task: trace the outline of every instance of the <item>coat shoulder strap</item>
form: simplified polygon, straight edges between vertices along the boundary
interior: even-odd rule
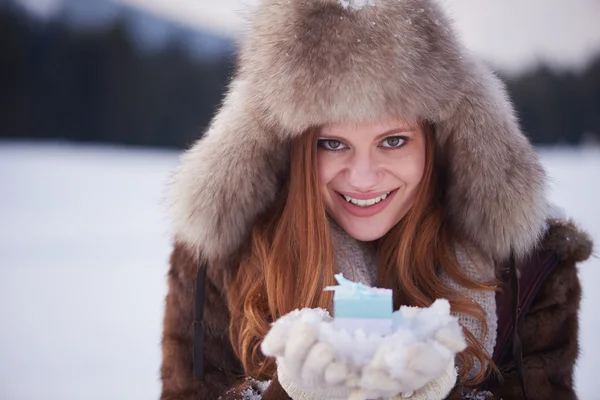
[[[207,266],[201,261],[198,261],[195,290],[194,312],[193,335],[193,375],[195,380],[202,380],[204,376],[204,310],[206,281],[206,270]]]
[[[559,260],[555,252],[551,251],[538,251],[525,259],[517,261],[511,254],[508,267],[500,278],[502,285],[502,291],[498,293],[496,297],[498,318],[498,334],[493,359],[496,365],[502,365],[512,360],[519,378],[520,386],[526,399],[527,394],[524,376],[523,351],[518,331],[534,300],[545,278],[558,266]]]

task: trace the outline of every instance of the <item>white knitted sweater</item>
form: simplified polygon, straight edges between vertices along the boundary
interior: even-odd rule
[[[331,223],[332,233],[336,256],[336,260],[338,272],[342,272],[348,279],[372,286],[376,284],[376,256],[368,244],[355,240],[336,224]],[[460,323],[480,340],[488,354],[492,354],[496,342],[497,326],[497,321],[495,295],[494,291],[481,291],[467,290],[443,275],[442,280],[449,286],[467,293],[470,298],[480,304],[486,313],[487,333],[484,337],[483,325],[470,315],[457,314]],[[472,249],[458,247],[456,251],[457,259],[471,279],[482,282],[493,280],[493,268],[489,268],[491,261],[485,259]],[[454,366],[450,366],[440,378],[410,396],[411,400],[442,399],[447,395],[448,388],[453,386],[456,376]],[[283,371],[278,371],[278,377],[282,386],[293,400],[322,400],[303,392],[287,377]],[[327,398],[344,398],[342,394],[327,393]],[[469,374],[471,376],[479,371],[480,366],[476,364]]]

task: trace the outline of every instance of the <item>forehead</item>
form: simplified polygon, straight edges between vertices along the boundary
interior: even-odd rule
[[[416,128],[417,124],[411,121],[395,118],[391,118],[387,119],[368,122],[354,122],[332,123],[323,125],[320,132],[325,135],[330,135],[343,136],[356,134],[369,135],[367,134],[377,135],[394,130],[412,130]]]

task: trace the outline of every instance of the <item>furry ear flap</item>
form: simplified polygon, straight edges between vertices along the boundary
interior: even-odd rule
[[[464,82],[462,98],[453,111],[437,128],[439,151],[443,154],[452,154],[443,161],[447,182],[442,182],[446,189],[448,211],[455,229],[467,240],[476,245],[486,254],[490,254],[498,261],[506,260],[512,249],[517,257],[527,254],[543,235],[548,208],[545,198],[545,175],[534,149],[520,130],[503,84],[496,76],[483,65],[472,61],[472,75]]]
[[[270,205],[279,191],[279,175],[286,170],[287,151],[286,144],[278,145],[277,136],[268,132],[249,111],[244,100],[248,98],[245,81],[237,79],[232,85],[222,106],[205,135],[182,155],[179,169],[175,173],[171,182],[170,204],[173,217],[175,239],[197,250],[208,260],[225,259],[242,244],[254,219]]]

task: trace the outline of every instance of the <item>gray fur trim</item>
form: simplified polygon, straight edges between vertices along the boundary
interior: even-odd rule
[[[338,0],[264,0],[250,18],[252,23],[247,37],[241,45],[238,71],[222,107],[214,119],[206,135],[185,154],[172,182],[171,199],[176,239],[196,248],[209,259],[225,258],[239,248],[255,218],[272,204],[280,179],[286,175],[286,142],[310,128],[330,122],[349,121],[371,121],[382,117],[397,116],[411,120],[429,120],[435,124],[441,165],[447,176],[447,203],[451,219],[459,234],[496,260],[505,260],[512,248],[518,256],[526,253],[535,246],[544,230],[547,207],[545,200],[545,176],[535,151],[519,128],[512,106],[499,79],[457,43],[450,23],[435,2],[423,0],[375,0],[375,5],[358,10],[343,7]]]
[[[215,117],[209,130],[193,147],[182,155],[180,165],[174,175],[171,187],[171,204],[175,239],[197,250],[208,260],[225,259],[239,247],[254,219],[272,203],[278,190],[278,176],[286,172],[286,146],[262,127],[248,111],[245,105],[246,94],[244,88],[247,84],[239,78],[232,85],[222,108]]]

